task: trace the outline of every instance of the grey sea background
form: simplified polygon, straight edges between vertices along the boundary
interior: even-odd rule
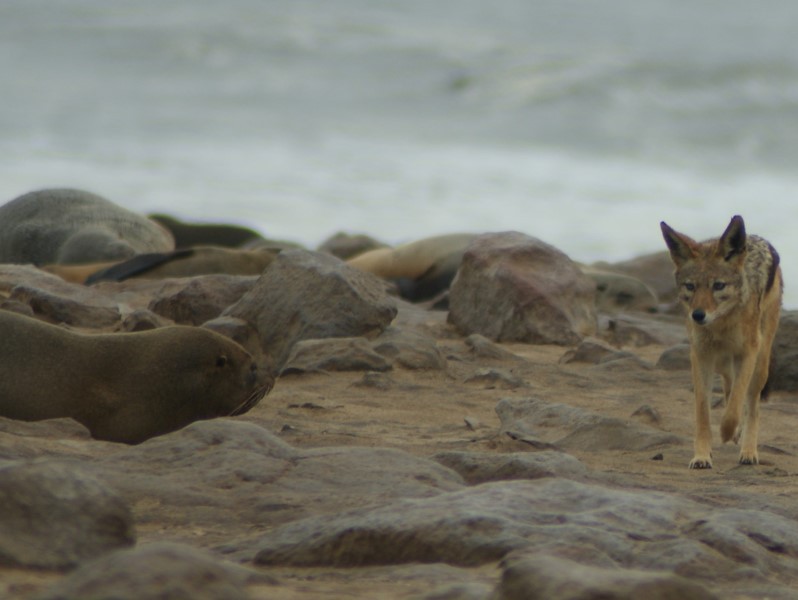
[[[770,239],[783,256],[787,306],[798,306],[798,5],[795,1],[689,0],[281,0],[0,0],[0,203],[37,188],[65,186],[89,189],[134,210],[168,212],[187,219],[247,223],[270,237],[297,241],[312,248],[337,231],[369,234],[393,244],[446,232],[518,230],[543,239],[580,261],[621,260],[663,249],[660,220],[698,239],[719,235],[733,214],[743,214],[749,231]]]

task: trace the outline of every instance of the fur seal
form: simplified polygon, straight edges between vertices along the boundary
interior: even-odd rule
[[[38,266],[53,263],[74,264],[127,259],[137,254],[148,252],[166,252],[174,249],[174,241],[170,232],[156,222],[123,208],[100,196],[85,191],[70,189],[45,189],[24,194],[0,207],[0,263],[32,263]]]
[[[280,251],[276,248],[268,249],[248,250],[209,246],[180,249],[166,253],[151,253],[141,254],[121,262],[97,263],[82,265],[47,265],[42,269],[73,283],[84,283],[88,285],[102,281],[122,281],[132,278],[158,279],[188,277],[213,274],[242,275],[260,275],[271,263]]]
[[[351,266],[397,283],[401,297],[413,301],[419,301],[431,298],[448,289],[459,267],[466,248],[477,235],[465,233],[456,233],[430,237],[418,240],[393,248],[378,248],[356,256],[346,261]]]
[[[196,420],[243,414],[257,404],[273,385],[274,377],[270,369],[260,369],[250,354],[232,340],[207,329],[183,326],[173,326],[133,333],[83,334],[4,310],[0,310],[0,416],[27,421],[70,417],[86,426],[95,439],[133,444],[179,429]]]
[[[228,247],[238,247],[246,243],[262,239],[261,234],[249,228],[237,225],[218,223],[190,223],[184,222],[172,216],[163,214],[150,214],[149,218],[159,223],[172,233],[177,248],[183,248],[201,245],[210,245]]]

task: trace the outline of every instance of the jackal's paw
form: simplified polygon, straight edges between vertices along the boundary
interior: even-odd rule
[[[758,456],[756,452],[748,454],[742,452],[739,459],[739,464],[744,465],[758,465],[759,463]]]
[[[712,469],[712,462],[710,457],[702,457],[696,456],[690,461],[689,466],[690,469]]]

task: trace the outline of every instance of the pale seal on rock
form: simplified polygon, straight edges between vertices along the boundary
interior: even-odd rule
[[[270,369],[259,368],[252,356],[234,341],[207,329],[183,326],[172,326],[134,333],[85,334],[73,331],[0,309],[0,416],[27,421],[70,417],[87,427],[94,438],[116,442],[135,443],[179,429],[196,420],[243,414],[253,407],[272,387],[275,378]]]
[[[466,248],[477,235],[465,233],[455,233],[424,238],[392,248],[379,248],[365,252],[346,261],[351,266],[397,283],[401,296],[412,301],[427,300],[448,289],[459,267]]]
[[[143,216],[123,208],[102,197],[85,191],[70,189],[46,189],[25,194],[0,207],[0,263],[34,264],[38,266],[53,263],[74,264],[127,259],[137,254],[149,252],[166,252],[174,249],[174,241],[171,233],[159,224]]]

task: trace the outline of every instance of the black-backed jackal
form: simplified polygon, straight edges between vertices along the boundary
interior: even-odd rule
[[[701,243],[675,231],[665,223],[661,223],[662,232],[676,268],[675,275],[680,300],[688,309],[687,323],[691,349],[692,378],[695,391],[695,452],[689,468],[711,468],[710,400],[715,372],[722,376],[726,406],[720,428],[722,442],[732,439],[741,444],[739,463],[744,464],[758,464],[757,442],[760,397],[765,395],[773,341],[779,321],[783,284],[778,254],[769,242],[757,236],[746,234],[743,218],[735,215],[720,238]]]

